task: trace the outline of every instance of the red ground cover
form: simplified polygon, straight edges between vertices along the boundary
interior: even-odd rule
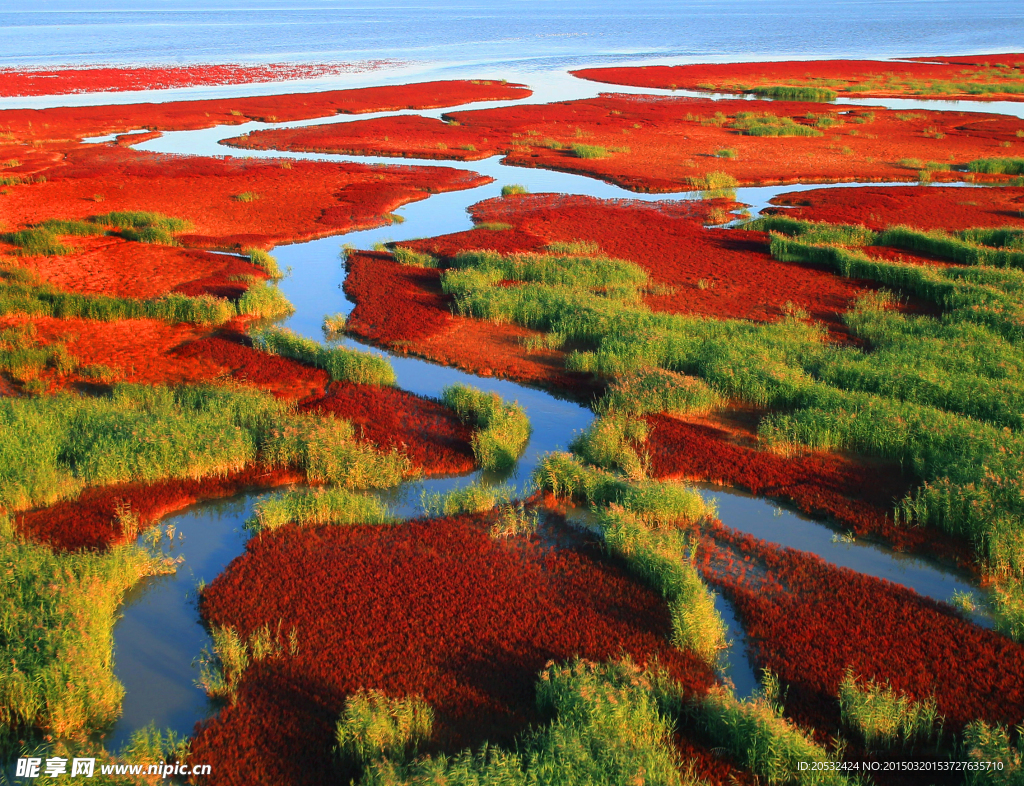
[[[15,520],[18,530],[36,541],[45,543],[59,550],[103,549],[126,540],[116,521],[119,508],[130,510],[144,528],[171,514],[199,501],[235,495],[247,489],[268,488],[302,481],[302,473],[289,470],[273,470],[260,466],[251,466],[241,471],[202,480],[171,480],[150,484],[134,483],[88,489],[76,500],[61,502],[47,508],[18,515]]]
[[[305,402],[300,409],[311,414],[334,414],[353,423],[361,437],[385,450],[396,449],[409,456],[415,466],[423,468],[428,475],[463,474],[473,470],[475,461],[471,446],[472,429],[461,422],[454,412],[441,404],[394,388],[383,388],[335,382],[323,398]]]
[[[192,742],[194,760],[220,762],[211,784],[323,784],[338,778],[331,770],[332,729],[347,695],[361,687],[380,689],[391,696],[420,695],[436,709],[435,747],[451,751],[486,740],[507,745],[528,722],[538,720],[533,708],[535,676],[549,659],[565,659],[575,654],[594,659],[614,658],[626,652],[642,663],[656,658],[692,691],[705,691],[715,680],[709,669],[693,657],[668,647],[668,611],[663,599],[589,553],[570,550],[548,551],[538,542],[501,542],[491,539],[479,518],[462,517],[381,527],[326,527],[302,530],[290,529],[249,542],[247,549],[204,593],[201,612],[212,625],[233,625],[244,635],[265,624],[298,631],[298,655],[254,664],[242,680],[238,701],[203,726]]]
[[[486,80],[453,80],[333,91],[171,102],[32,109],[13,109],[0,111],[0,126],[15,140],[71,140],[143,129],[156,130],[185,130],[209,128],[219,125],[238,125],[254,120],[262,122],[286,122],[333,115],[434,108],[488,100],[512,100],[529,96],[531,91],[522,86]]]
[[[385,118],[295,129],[271,129],[232,139],[230,144],[248,148],[359,153],[473,160],[502,153],[510,165],[555,169],[597,177],[635,191],[664,192],[701,188],[700,179],[709,172],[724,172],[751,186],[783,183],[918,180],[918,170],[928,162],[964,164],[978,157],[1021,155],[1024,141],[1015,134],[1023,125],[1017,118],[977,113],[920,111],[906,112],[815,103],[684,98],[657,96],[603,94],[595,99],[451,112],[444,116],[449,122],[423,117]],[[834,123],[818,137],[782,137],[750,136],[730,127],[739,112],[787,116],[801,125],[815,125],[817,116],[828,115]],[[606,157],[581,159],[571,148],[579,144],[606,148]],[[960,173],[936,171],[935,180],[959,179]],[[718,157],[718,150],[734,150],[734,157]],[[915,159],[922,163],[900,163]]]
[[[834,734],[839,720],[837,689],[847,666],[860,676],[889,683],[894,689],[918,699],[934,694],[949,731],[956,731],[975,718],[1014,724],[1024,717],[1024,646],[962,619],[948,606],[920,596],[901,586],[830,565],[812,555],[775,547],[721,528],[714,535],[771,570],[776,591],[753,590],[728,575],[717,577],[741,616],[758,664],[769,668],[790,685],[786,713],[821,730],[826,736]]]
[[[60,242],[75,248],[75,253],[64,256],[31,256],[17,258],[17,264],[36,273],[40,279],[64,291],[147,299],[153,299],[170,292],[197,296],[205,294],[234,299],[245,291],[247,284],[240,276],[266,277],[262,270],[244,258],[170,246],[126,241],[112,236],[64,238]]]
[[[807,514],[831,517],[858,535],[880,538],[899,549],[928,553],[968,566],[972,562],[968,545],[930,529],[896,526],[891,515],[896,502],[906,494],[912,483],[893,465],[821,453],[787,456],[757,449],[754,434],[733,431],[711,424],[691,423],[665,415],[654,415],[646,418],[651,431],[645,448],[650,452],[652,474],[660,478],[673,478],[738,487],[758,495],[790,501]]]
[[[921,83],[933,81],[997,86],[1001,84],[1019,86],[1017,79],[990,75],[988,65],[997,63],[1024,68],[1024,55],[996,54],[963,58],[911,58],[906,61],[834,60],[761,62],[598,68],[573,71],[573,76],[604,83],[645,87],[713,90],[723,92],[743,92],[745,88],[781,85],[825,87],[858,97],[887,97],[925,94]],[[976,100],[1022,100],[1019,93],[970,94],[965,89],[948,89],[928,95]],[[965,70],[966,65],[976,66]]]
[[[923,229],[941,229],[956,230],[977,227],[1024,226],[1024,188],[894,187],[867,187],[860,188],[826,188],[781,195],[772,200],[773,204],[795,206],[791,208],[769,208],[764,212],[780,214],[802,219],[840,223],[861,224],[873,229],[883,229],[889,226],[903,224]]]
[[[0,96],[32,96],[167,89],[197,86],[248,84],[312,79],[375,70],[395,65],[394,61],[372,60],[355,63],[286,63],[253,65],[235,64],[204,64],[185,66],[108,67],[91,65],[78,68],[58,68],[47,70],[0,69]]]
[[[429,194],[474,187],[489,181],[477,174],[441,167],[376,166],[305,161],[237,160],[152,154],[114,146],[75,146],[67,151],[61,162],[43,171],[46,181],[12,186],[4,198],[5,218],[9,226],[35,223],[50,218],[77,219],[118,210],[145,210],[191,220],[194,232],[177,236],[183,246],[234,249],[310,239],[380,225],[385,214],[406,203],[426,198]],[[253,201],[239,201],[238,194],[255,194]]]

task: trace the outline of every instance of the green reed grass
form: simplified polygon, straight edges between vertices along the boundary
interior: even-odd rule
[[[489,532],[492,538],[501,538],[527,536],[536,533],[540,522],[540,516],[537,510],[528,508],[522,503],[514,503],[510,502],[500,506],[498,516]]]
[[[563,256],[582,257],[604,257],[598,243],[594,241],[580,240],[575,240],[571,241],[558,241],[550,243],[545,247],[547,251],[555,255]]]
[[[6,666],[0,676],[0,754],[17,747],[21,740],[50,736],[80,739],[110,724],[119,714],[124,690],[112,671],[112,632],[124,594],[145,577],[174,571],[174,563],[157,554],[134,545],[116,546],[102,553],[78,552],[55,553],[47,546],[15,540],[8,525],[0,542],[0,562],[6,578],[0,584],[0,653]]]
[[[140,211],[120,211],[90,217],[89,221],[99,225],[111,227],[120,235],[126,239],[134,241],[170,245],[176,245],[173,234],[191,230],[193,226],[189,221],[156,213]]]
[[[762,87],[755,87],[745,91],[759,97],[790,101],[831,102],[837,98],[837,92],[827,88],[784,86],[766,86]]]
[[[293,656],[298,652],[297,630],[293,628],[287,633],[287,644],[279,622],[273,632],[269,625],[262,626],[247,636],[239,634],[234,628],[214,626],[210,632],[212,648],[204,649],[199,658],[200,674],[196,684],[212,698],[233,703],[237,697],[238,687],[246,670],[252,665],[267,659],[282,657],[286,654]]]
[[[443,493],[424,493],[421,499],[421,506],[426,514],[432,516],[451,516],[486,512],[502,504],[508,503],[514,490],[507,486],[491,486],[480,483],[475,483]]]
[[[920,231],[902,226],[888,229],[880,234],[876,242],[880,245],[895,247],[932,255],[961,264],[1024,269],[1024,250],[1009,248],[995,248],[970,242],[966,238],[953,236],[941,231]]]
[[[289,466],[303,469],[311,479],[362,488],[391,486],[412,473],[408,460],[398,453],[381,453],[355,439],[352,427],[346,421],[299,415],[288,405],[267,394],[241,388],[218,386],[149,387],[119,384],[107,395],[86,398],[65,393],[32,399],[0,400],[0,428],[8,435],[0,444],[0,508],[19,510],[76,497],[85,487],[123,482],[150,482],[171,478],[196,479],[227,474],[259,460],[274,466]]]
[[[746,223],[742,228],[746,229],[779,233],[787,236],[798,237],[804,242],[822,245],[861,246],[876,244],[878,238],[878,233],[858,225],[839,225],[806,221],[783,216],[766,216]]]
[[[243,254],[247,255],[251,263],[255,266],[263,270],[266,275],[275,280],[281,279],[284,275],[279,266],[275,257],[265,250],[257,248],[243,249]]]
[[[428,268],[434,268],[438,267],[438,259],[434,256],[426,252],[420,252],[401,246],[395,246],[390,248],[390,250],[396,261],[403,265]]]
[[[859,679],[848,669],[839,687],[838,695],[843,723],[856,732],[869,747],[895,748],[898,744],[904,747],[929,741],[941,734],[942,718],[939,714],[934,696],[918,702],[893,691],[890,687],[871,680]]]
[[[68,255],[74,251],[71,247],[61,243],[55,233],[47,229],[39,227],[19,230],[14,232],[0,234],[0,240],[14,246],[18,249],[16,254],[24,256],[57,256]]]
[[[490,251],[470,251],[457,254],[451,261],[453,271],[470,271],[491,281],[509,280],[550,284],[560,284],[611,291],[632,291],[647,284],[650,279],[646,271],[634,263],[609,257],[575,254],[542,254],[520,253],[505,255]],[[458,280],[455,272],[447,272],[444,280]]]
[[[785,137],[790,136],[819,137],[824,133],[816,128],[798,123],[792,117],[778,116],[771,113],[738,112],[729,127],[744,135],[764,137]]]
[[[417,697],[392,698],[377,690],[360,689],[346,699],[344,709],[335,727],[335,737],[339,755],[350,761],[361,763],[384,759],[402,761],[414,754],[419,747],[430,739],[433,730],[434,714],[429,704]]]
[[[474,456],[482,468],[490,470],[502,470],[513,466],[526,448],[532,430],[526,413],[518,403],[507,404],[496,393],[486,393],[475,388],[461,385],[445,387],[442,393],[442,401],[456,412],[462,420],[475,426],[472,441]]]
[[[724,405],[725,399],[701,379],[655,368],[640,370],[622,375],[613,381],[607,391],[594,407],[598,413],[620,413],[628,415],[638,415],[664,413],[679,415],[694,414],[706,414],[713,409]]]
[[[577,659],[564,664],[551,664],[541,673],[537,693],[538,709],[550,722],[523,734],[514,753],[486,744],[478,751],[466,751],[450,756],[442,754],[408,762],[393,758],[378,759],[369,764],[360,783],[364,786],[424,786],[442,783],[448,786],[479,786],[496,783],[505,786],[593,784],[646,784],[650,786],[696,786],[698,781],[685,769],[672,743],[673,722],[661,712],[649,676],[629,660],[597,664]]]
[[[375,497],[358,493],[343,488],[294,489],[283,493],[268,496],[258,501],[254,507],[253,514],[245,523],[245,528],[256,534],[273,531],[291,523],[306,526],[329,524],[341,525],[368,524],[378,525],[392,523],[397,520],[386,504]]]
[[[253,278],[249,282],[249,286],[235,304],[238,315],[251,316],[260,319],[278,319],[294,313],[294,307],[277,286],[260,279]]]
[[[504,197],[515,195],[522,195],[530,193],[526,186],[515,184],[509,184],[502,187],[501,194]]]
[[[716,688],[686,704],[683,712],[700,731],[712,746],[722,748],[734,759],[749,769],[763,782],[769,784],[797,783],[803,786],[839,786],[851,782],[838,770],[813,768],[813,763],[827,763],[833,760],[825,749],[816,743],[783,716],[780,708],[765,691],[746,701],[739,701],[732,693],[720,688]],[[799,768],[800,763],[811,765],[804,769]]]
[[[602,146],[578,144],[573,144],[568,147],[575,157],[585,159],[599,159],[608,157],[612,154],[608,149]]]
[[[973,160],[967,164],[968,170],[975,173],[992,174],[1024,175],[1024,158],[982,158]]]
[[[1024,723],[1011,729],[1000,724],[989,724],[981,720],[976,720],[966,725],[963,733],[965,756],[967,760],[978,763],[979,769],[968,771],[965,783],[969,786],[1020,786],[1024,781]],[[992,762],[997,762],[1003,766],[998,770],[991,769]]]
[[[570,444],[570,450],[588,463],[602,468],[620,470],[629,478],[642,478],[647,474],[648,456],[642,453],[642,444],[648,436],[648,427],[644,421],[625,414],[613,413],[595,419],[586,431],[576,437]]]
[[[254,329],[250,334],[256,347],[262,351],[296,360],[327,371],[334,380],[377,386],[390,386],[396,384],[394,371],[387,359],[380,355],[337,347],[326,347],[315,341],[304,338],[287,329],[274,327]]]

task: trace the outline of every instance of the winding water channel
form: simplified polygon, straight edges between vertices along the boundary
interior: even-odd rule
[[[170,552],[185,557],[176,575],[146,579],[128,596],[115,629],[114,670],[126,689],[122,718],[104,738],[108,748],[117,749],[135,731],[151,723],[187,735],[212,709],[194,682],[199,672],[193,662],[209,643],[194,604],[196,582],[213,580],[243,549],[247,537],[242,526],[259,494],[244,494],[236,497],[197,505],[164,520],[181,536]],[[567,173],[502,166],[498,156],[473,163],[240,150],[219,145],[218,140],[271,125],[249,122],[241,126],[169,133],[137,147],[147,150],[179,154],[308,159],[399,165],[448,166],[489,175],[495,182],[474,189],[436,195],[398,209],[404,223],[276,248],[274,252],[282,268],[291,270],[279,286],[297,311],[281,323],[302,335],[322,341],[321,325],[324,314],[349,312],[353,306],[341,289],[345,274],[340,255],[342,243],[365,249],[378,242],[433,236],[472,228],[467,207],[500,194],[503,184],[525,185],[531,193],[557,192],[610,199],[627,198],[647,201],[693,199],[695,195],[635,194],[596,179]],[[722,488],[702,487],[701,493],[716,500],[724,524],[776,544],[815,553],[831,563],[908,586],[924,596],[947,601],[955,591],[981,593],[970,578],[918,557],[897,554],[878,545],[838,538],[834,529],[769,501]],[[412,481],[384,495],[395,512],[403,516],[417,515],[422,492],[442,491],[477,481],[509,483],[523,493],[540,456],[550,451],[566,448],[573,435],[587,427],[594,415],[586,408],[546,392],[509,381],[484,378],[408,356],[385,353],[396,371],[398,387],[422,396],[438,397],[445,386],[463,382],[517,401],[527,410],[534,432],[524,456],[506,477],[483,476],[478,472],[463,476]],[[733,640],[724,669],[740,695],[748,695],[758,684],[746,654],[742,629],[727,602],[719,595],[718,603]],[[610,88],[567,76],[548,76],[529,103],[587,97],[603,91],[669,93],[665,91]],[[821,187],[810,184],[737,189],[737,199],[750,205],[755,215],[780,193]],[[324,118],[272,127],[355,121],[402,112]],[[859,104],[941,108],[936,102],[863,100]],[[415,114],[435,116],[469,107],[452,107]],[[482,102],[472,108],[517,104],[523,102]],[[366,349],[348,337],[340,343]],[[1012,114],[1021,114],[1022,105],[1012,105]],[[985,111],[999,111],[994,104],[984,104]]]

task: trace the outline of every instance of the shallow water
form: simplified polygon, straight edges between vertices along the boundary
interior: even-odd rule
[[[210,711],[204,696],[193,684],[198,672],[191,664],[209,642],[189,597],[199,577],[211,582],[242,549],[246,540],[241,528],[257,495],[247,495],[195,507],[167,519],[185,538],[175,551],[186,556],[177,576],[148,580],[133,592],[115,629],[115,671],[126,687],[124,715],[105,742],[114,749],[133,731],[152,722],[185,734]],[[502,166],[498,156],[476,162],[445,162],[399,159],[401,165],[451,166],[488,175],[496,181],[479,188],[443,194],[398,209],[404,223],[298,244],[280,246],[274,252],[281,266],[292,271],[279,285],[297,311],[282,324],[305,336],[322,340],[321,325],[324,314],[350,312],[352,305],[341,288],[345,276],[340,255],[342,243],[365,249],[377,242],[423,237],[470,229],[468,206],[499,194],[502,185],[518,182],[534,193],[551,192],[652,201],[696,198],[694,194],[659,195],[635,194],[596,179],[559,172]],[[482,378],[412,357],[389,355],[400,387],[420,395],[437,397],[444,386],[459,382],[473,385],[522,403],[535,429],[529,445],[517,467],[505,477],[472,475],[412,482],[381,495],[402,516],[417,515],[421,493],[446,490],[478,480],[489,483],[508,482],[523,494],[539,457],[550,450],[565,449],[573,435],[587,426],[594,415],[587,409],[542,391],[504,380]],[[917,558],[909,558],[873,544],[835,542],[833,529],[762,500],[720,488],[702,492],[716,498],[723,523],[768,541],[818,554],[829,562],[900,583],[937,600],[947,600],[955,590],[972,591],[970,579]],[[170,133],[138,147],[163,152],[250,157],[279,157],[396,164],[396,159],[234,150],[216,144],[221,138],[267,125],[252,123],[239,127]],[[724,662],[724,675],[733,681],[740,695],[749,695],[758,683],[746,655],[742,630],[726,600],[717,600],[734,642]],[[740,188],[736,195],[757,213],[777,194],[817,187],[813,185]],[[339,116],[331,121],[344,122],[367,117]],[[361,346],[348,337],[341,343]]]

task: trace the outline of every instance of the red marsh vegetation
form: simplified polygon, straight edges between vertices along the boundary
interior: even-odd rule
[[[801,219],[863,225],[873,229],[883,229],[890,226],[903,224],[922,229],[958,230],[979,227],[1024,226],[1024,188],[1012,187],[991,188],[935,187],[866,187],[859,188],[825,188],[779,195],[771,203],[787,207],[769,208],[765,211]]]
[[[248,160],[162,155],[105,145],[68,148],[60,162],[40,171],[44,181],[12,185],[4,199],[7,224],[26,225],[52,218],[75,219],[122,210],[141,210],[188,219],[195,229],[176,238],[184,246],[232,249],[299,241],[380,225],[384,216],[402,204],[426,198],[431,193],[471,188],[489,181],[477,174],[441,167],[420,168],[299,161]]]
[[[250,121],[271,122],[287,122],[334,115],[435,108],[487,100],[513,100],[529,96],[532,92],[522,86],[486,80],[454,80],[332,91],[184,101],[38,109],[13,109],[0,111],[0,125],[9,139],[20,141],[41,140],[72,140],[144,129],[159,131],[200,129],[223,125],[239,125]]]
[[[723,570],[713,577],[732,600],[744,624],[757,663],[774,671],[789,688],[785,711],[799,721],[814,725],[826,739],[839,724],[838,686],[847,667],[866,678],[888,683],[897,691],[919,700],[934,694],[949,731],[957,731],[974,718],[1012,724],[1024,717],[1024,674],[1019,667],[1024,657],[1024,646],[963,619],[950,606],[925,598],[902,586],[830,565],[813,555],[780,548],[720,527],[714,537],[771,573],[771,586],[752,586]]]
[[[574,76],[602,83],[671,89],[706,90],[731,93],[748,93],[757,89],[781,86],[823,88],[857,97],[871,98],[920,96],[984,100],[1021,100],[1020,73],[1024,65],[1024,54],[1007,53],[957,58],[911,58],[899,61],[859,60],[825,60],[643,66],[582,69],[572,72]]]
[[[709,173],[724,173],[746,185],[765,185],[782,183],[917,180],[921,169],[928,168],[936,180],[961,178],[947,168],[979,158],[1020,155],[1024,140],[1016,134],[1024,125],[1019,119],[980,113],[920,111],[902,112],[870,107],[839,107],[814,102],[698,99],[657,96],[604,94],[595,99],[450,112],[441,120],[416,116],[391,117],[322,126],[258,131],[230,140],[229,144],[245,148],[358,153],[442,159],[472,160],[502,154],[510,165],[547,168],[597,177],[635,191],[663,192],[705,188]]]
[[[172,89],[199,86],[250,84],[316,79],[381,69],[397,65],[393,61],[372,60],[352,63],[285,63],[252,65],[238,64],[214,64],[159,66],[115,67],[92,65],[75,68],[62,68],[30,70],[11,68],[0,69],[0,96],[29,96],[62,95],[82,93]]]
[[[658,660],[692,692],[704,692],[716,678],[697,658],[668,645],[669,620],[664,600],[589,552],[570,550],[549,551],[538,542],[495,541],[479,518],[459,517],[378,527],[324,527],[300,530],[291,528],[250,541],[246,550],[204,593],[200,609],[211,625],[233,626],[244,636],[266,624],[297,630],[298,654],[254,664],[243,677],[236,702],[200,728],[191,748],[196,759],[222,762],[213,782],[227,784],[319,784],[331,781],[333,728],[346,696],[359,688],[374,688],[393,696],[419,695],[434,707],[437,717],[432,747],[451,751],[486,740],[506,745],[536,717],[534,703],[536,673],[550,660],[576,655],[601,660],[627,653],[642,664]]]

